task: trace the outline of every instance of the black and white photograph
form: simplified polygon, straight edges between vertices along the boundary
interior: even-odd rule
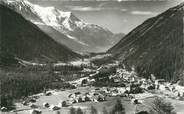
[[[0,0],[0,114],[184,114],[184,0]]]

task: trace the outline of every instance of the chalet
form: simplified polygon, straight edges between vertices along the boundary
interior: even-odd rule
[[[60,108],[60,107],[53,105],[52,105],[48,108],[53,111],[61,109]]]
[[[30,106],[29,104],[30,108],[38,108],[38,106],[34,104],[30,104]]]
[[[36,109],[32,109],[31,111],[30,109],[30,114],[41,114],[43,112],[40,110]]]
[[[5,107],[1,107],[1,111],[3,112],[7,111],[7,108]]]
[[[49,103],[45,102],[43,103],[43,107],[48,108],[50,106]]]

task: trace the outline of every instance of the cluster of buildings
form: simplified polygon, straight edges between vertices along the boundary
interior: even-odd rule
[[[106,100],[106,96],[105,96],[99,92],[98,92],[94,90],[93,90],[89,92],[88,92],[81,94],[83,93],[78,92],[71,94],[68,96],[69,100],[73,103],[88,102],[102,102]]]
[[[106,96],[105,96],[99,92],[95,91],[97,90],[93,90],[90,92],[83,93],[79,92],[76,92],[72,94],[70,94],[68,95],[68,99],[63,101],[58,101],[60,102],[56,105],[50,104],[46,102],[44,102],[42,106],[44,106],[41,108],[48,108],[50,110],[55,111],[61,109],[63,107],[68,107],[76,103],[92,102],[98,103],[96,102],[102,102],[106,100]],[[33,104],[28,105],[30,106],[32,110],[30,110],[30,114],[39,114],[41,113],[38,107],[39,106],[37,106]]]
[[[146,91],[156,91],[154,90],[160,91],[164,93],[169,96],[173,96],[178,97],[177,99],[181,98],[181,96],[184,100],[184,87],[178,85],[177,83],[173,84],[170,83],[165,81],[164,79],[156,79],[156,77],[152,74],[151,74],[149,79],[141,78],[143,77],[138,77],[137,72],[136,74],[135,69],[132,68],[131,72],[121,68],[116,68],[116,73],[110,75],[109,78],[113,83],[122,84],[116,87],[116,89],[111,89],[110,92],[106,90],[105,89],[106,94],[113,96],[122,95],[125,93],[134,94],[143,93]],[[109,68],[105,68],[102,70],[102,67],[101,70],[97,70],[100,72],[100,71],[109,70],[107,69]],[[122,85],[123,84],[123,86],[120,86]]]

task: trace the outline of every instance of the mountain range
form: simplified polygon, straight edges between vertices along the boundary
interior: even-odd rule
[[[110,48],[107,52],[115,58],[128,66],[135,67],[138,73],[142,76],[149,76],[150,74],[154,74],[158,77],[170,80],[183,76],[184,76],[184,20],[184,3],[170,9],[154,17],[147,20],[138,26],[125,36],[114,34],[108,30],[97,25],[85,23],[70,12],[64,12],[53,7],[42,7],[31,3],[26,0],[21,0],[11,1],[9,0],[2,3],[0,10],[1,22],[2,29],[1,30],[1,46],[0,55],[7,55],[33,62],[60,61],[68,61],[81,58],[81,56],[75,52],[83,53],[84,52],[102,52]],[[118,42],[120,36],[122,39]]]
[[[0,16],[1,28],[0,49],[0,63],[7,64],[10,62],[14,61],[16,58],[32,62],[43,63],[54,62],[58,61],[65,62],[78,59],[82,56],[74,52],[65,46],[60,44],[54,40],[35,25],[16,12],[5,6],[1,4],[0,5]]]
[[[169,9],[161,14],[147,20],[133,30],[129,33],[118,43],[110,49],[109,48],[108,53],[110,53],[116,58],[125,64],[129,66],[134,66],[140,74],[140,75],[147,76],[152,73],[161,78],[171,79],[179,77],[184,75],[184,20],[184,3],[181,4],[175,7]]]
[[[74,51],[79,52],[77,53],[94,52],[104,52],[106,51],[118,42],[124,35],[123,33],[117,34],[112,33],[112,32],[107,29],[106,29],[94,24],[90,24],[85,22],[81,20],[77,17],[71,12],[62,11],[53,7],[42,7],[38,5],[33,4],[26,0],[4,0],[4,4],[10,8],[16,11],[22,15],[28,20],[37,25],[40,29],[46,33],[52,38],[59,43],[65,45]]]

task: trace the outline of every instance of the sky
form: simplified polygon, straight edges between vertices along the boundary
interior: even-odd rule
[[[124,33],[126,34],[139,25],[147,19],[157,15],[171,7],[172,7],[180,3],[184,0],[29,0],[32,2],[38,4],[42,6],[53,6],[59,9],[66,11],[70,11],[76,15],[77,17],[86,22],[102,26],[102,27],[106,28],[115,33]]]

